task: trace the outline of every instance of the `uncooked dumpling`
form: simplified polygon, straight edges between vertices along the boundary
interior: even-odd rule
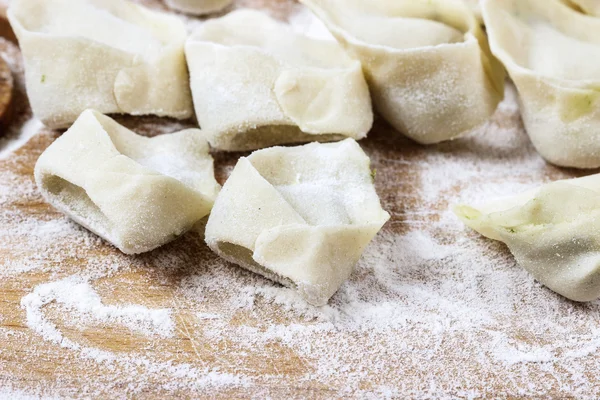
[[[535,147],[546,160],[557,165],[584,168],[600,167],[600,143],[598,134],[600,130],[600,19],[590,17],[575,11],[558,1],[536,0],[486,0],[483,4],[483,12],[493,52],[505,65],[517,87],[521,101],[521,110],[525,127]]]
[[[327,25],[331,32],[353,57],[362,61],[372,93],[374,104],[380,113],[397,129],[418,142],[428,144],[455,138],[486,122],[494,112],[503,95],[504,72],[501,66],[489,53],[486,37],[473,13],[462,0],[301,0]]]
[[[178,237],[209,213],[220,187],[213,176],[213,161],[208,152],[208,145],[200,130],[195,129],[149,138],[139,136],[98,112],[87,110],[79,117],[73,126],[44,151],[35,167],[35,179],[39,189],[48,202],[80,224],[112,243],[126,254],[133,254],[149,251]]]
[[[216,12],[222,10],[231,4],[234,0],[165,0],[167,5],[175,10],[194,15],[201,15]]]
[[[577,301],[590,301],[600,297],[600,175],[593,175],[588,177],[554,182],[520,195],[491,202],[480,207],[460,206],[454,210],[466,224],[486,237],[506,243],[520,265],[528,271],[540,282],[554,291],[570,299]]]
[[[483,23],[483,20],[481,12],[480,0],[465,0],[467,4],[471,9],[480,23]]]
[[[186,43],[186,52],[191,78],[191,85],[197,118],[203,130],[210,132],[209,141],[213,147],[224,150],[247,150],[288,143],[341,140],[346,137],[357,139],[364,138],[372,125],[373,117],[369,93],[359,62],[349,58],[336,42],[312,39],[295,33],[288,27],[257,11],[239,10],[219,19],[211,20],[202,25]]]
[[[18,39],[24,57],[27,91],[34,114],[48,126],[54,128],[68,127],[85,109],[92,108],[104,113],[124,113],[136,115],[152,114],[177,118],[189,118],[193,110],[183,47],[187,35],[185,25],[175,17],[149,10],[141,6],[122,0],[13,0],[9,9],[8,17]]]
[[[311,304],[323,306],[349,276],[366,246],[389,218],[389,214],[382,209],[372,181],[369,159],[354,140],[347,139],[341,142],[329,144],[313,143],[298,147],[277,147],[261,150],[240,159],[217,199],[207,224],[205,240],[211,249],[227,260],[295,289]]]

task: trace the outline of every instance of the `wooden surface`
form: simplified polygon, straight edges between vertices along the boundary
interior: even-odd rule
[[[522,128],[517,109],[501,108],[488,126],[468,138],[428,148],[409,141],[378,118],[368,139],[360,142],[376,168],[376,185],[384,207],[392,216],[343,290],[322,310],[281,300],[289,291],[218,259],[204,244],[200,234],[192,232],[165,247],[141,256],[127,257],[62,216],[43,201],[33,183],[32,171],[38,156],[60,133],[42,128],[27,144],[0,161],[0,387],[13,392],[44,396],[119,398],[128,397],[153,398],[271,398],[492,397],[597,397],[600,391],[595,372],[600,365],[594,333],[600,317],[597,304],[581,305],[569,302],[541,287],[517,267],[505,247],[489,241],[445,219],[452,199],[460,193],[504,178],[523,185],[583,174],[546,165],[536,154]],[[38,286],[73,276],[84,276],[107,305],[133,304],[172,310],[176,330],[168,337],[141,334],[120,323],[84,319],[55,300],[41,308],[45,320],[56,327],[63,341],[52,341],[35,330],[21,301]],[[194,124],[154,118],[118,117],[120,122],[142,134],[152,135]],[[15,105],[20,113],[11,124],[18,130],[31,115],[24,91],[22,65],[17,57],[11,64],[16,80]],[[410,241],[422,234],[432,235],[439,248],[459,249],[436,260]],[[353,312],[369,315],[355,304],[374,306],[373,295],[390,305],[363,325],[343,322],[354,317]],[[290,1],[247,1],[237,3],[269,10],[284,20],[295,6]],[[525,355],[547,349],[550,359],[521,357],[516,363],[495,356],[495,347],[511,345]],[[214,153],[218,180],[223,183],[240,154]],[[573,341],[590,341],[590,350],[577,357],[566,358],[566,337]],[[9,41],[0,41],[0,54],[18,54],[18,49]],[[487,254],[478,265],[468,258],[481,252]],[[115,359],[99,361],[96,351],[104,351]],[[466,323],[488,312],[490,321]],[[466,178],[454,178],[467,170],[473,173]],[[163,8],[150,0],[143,3]],[[395,323],[384,327],[386,318]]]
[[[13,83],[12,73],[9,67],[6,63],[3,58],[0,57],[0,126],[4,125],[3,124],[3,120],[6,125],[8,123],[7,118],[8,120],[9,109],[11,105],[12,101]]]

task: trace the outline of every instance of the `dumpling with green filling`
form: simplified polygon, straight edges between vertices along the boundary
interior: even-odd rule
[[[149,251],[175,239],[190,229],[209,213],[220,188],[214,177],[213,162],[206,139],[200,130],[191,129],[149,138],[138,135],[106,116],[92,110],[86,110],[70,128],[44,151],[37,161],[34,172],[35,180],[40,191],[47,202],[79,224],[100,236],[127,254],[137,254]]]
[[[175,16],[151,10],[127,0],[13,0],[8,10],[8,19],[18,39],[24,61],[27,93],[34,114],[47,126],[53,128],[67,128],[88,108],[107,114],[155,115],[186,120],[194,114],[183,45],[187,36],[185,24]]]
[[[540,282],[552,290],[572,300],[579,301],[590,301],[600,297],[600,174],[582,178],[558,181],[547,184],[519,195],[486,203],[475,207],[464,205],[457,206],[454,210],[464,223],[486,237],[506,243],[520,265],[528,271]]]
[[[369,158],[354,140],[346,139],[340,142],[323,144],[317,143],[294,147],[274,147],[253,152],[249,157],[241,157],[217,198],[206,227],[205,240],[209,247],[226,260],[294,289],[309,303],[318,306],[324,305],[350,275],[366,247],[390,217],[382,208],[373,183]]]
[[[547,161],[560,166],[584,168],[595,168],[600,166],[600,18],[594,18],[579,12],[559,1],[535,0],[486,0],[481,4],[492,51],[504,64],[516,86],[520,96],[522,117],[527,132],[536,149]]]
[[[485,123],[495,111],[504,93],[504,71],[501,65],[490,53],[486,37],[472,9],[462,0],[302,0],[327,27],[333,35],[351,56],[361,61],[370,87],[375,107],[384,118],[396,129],[419,143],[430,144],[456,138]]]

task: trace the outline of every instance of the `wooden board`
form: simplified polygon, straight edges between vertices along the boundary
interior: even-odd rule
[[[0,57],[0,126],[4,125],[9,123],[9,110],[12,103],[13,82],[12,73],[9,67],[6,63],[3,58]]]
[[[38,156],[60,133],[41,128],[26,145],[0,160],[0,397],[19,395],[113,398],[135,397],[148,398],[336,398],[525,397],[596,397],[600,390],[597,377],[600,304],[574,304],[543,288],[517,266],[506,248],[463,228],[447,209],[461,199],[485,198],[553,179],[582,175],[580,171],[558,169],[543,162],[529,142],[520,121],[514,90],[509,87],[507,99],[490,123],[463,139],[427,148],[411,142],[378,118],[370,135],[360,144],[372,158],[378,193],[392,217],[362,259],[352,277],[326,308],[318,309],[304,305],[290,291],[218,259],[204,244],[200,233],[192,232],[155,252],[133,257],[124,255],[59,214],[41,199],[33,182],[32,171]],[[138,305],[152,309],[170,309],[175,330],[170,335],[143,333],[120,320],[96,319],[77,310],[77,293],[43,297],[43,287],[70,278],[74,289],[82,282],[95,290],[104,306]],[[0,54],[8,58],[16,78],[15,104],[19,112],[10,129],[23,129],[31,115],[24,90],[22,66],[14,43],[0,40]],[[155,118],[118,117],[119,121],[139,133],[153,135],[194,124]],[[285,20],[299,7],[285,0],[247,0],[236,4],[264,9]],[[214,153],[218,181],[224,182],[241,153]],[[32,293],[48,303],[36,306]],[[162,4],[149,0],[144,4],[164,9]]]

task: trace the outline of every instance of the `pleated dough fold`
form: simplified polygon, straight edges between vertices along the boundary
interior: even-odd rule
[[[365,137],[372,125],[373,119],[369,91],[359,62],[350,59],[336,42],[316,40],[295,33],[284,25],[257,11],[238,10],[222,18],[205,22],[186,43],[186,54],[190,72],[193,97],[197,117],[202,129],[211,133],[209,140],[213,147],[224,150],[250,150],[279,144],[338,140],[348,137],[359,139]]]
[[[575,11],[559,1],[533,0],[485,0],[483,4],[483,12],[493,52],[504,64],[516,86],[520,96],[522,117],[527,131],[535,147],[546,160],[556,165],[583,168],[600,167],[600,142],[597,137],[600,126],[600,19],[590,17]]]
[[[175,17],[152,11],[124,0],[13,0],[7,14],[18,39],[24,57],[27,91],[34,114],[48,126],[54,128],[68,127],[85,109],[92,108],[104,113],[124,113],[136,115],[152,114],[183,119],[191,117],[193,110],[183,47],[187,36],[185,25]]]
[[[503,96],[504,72],[501,66],[489,51],[486,37],[473,13],[462,0],[301,0],[321,19],[350,55],[362,62],[376,108],[391,125],[414,140],[426,144],[435,143],[457,137],[486,122],[493,113]]]
[[[113,244],[126,254],[142,253],[158,247],[178,237],[209,213],[220,188],[214,177],[212,157],[208,154],[208,144],[200,131],[195,129],[149,138],[140,136],[120,125],[113,120],[95,111],[87,110],[77,120],[74,125],[45,150],[36,164],[34,174],[37,185],[44,198],[52,205],[75,221]]]
[[[368,158],[353,139],[347,139],[339,143],[325,144],[314,143],[298,147],[277,147],[261,150],[240,159],[217,199],[207,225],[205,239],[210,248],[225,259],[296,290],[311,304],[323,306],[349,276],[366,246],[389,218],[389,214],[382,209],[373,185]]]
[[[220,11],[229,6],[234,0],[165,0],[167,5],[175,10],[185,13],[195,15],[200,15],[212,13]]]
[[[506,243],[520,265],[528,271],[540,282],[552,290],[570,299],[577,301],[590,301],[600,297],[600,175],[593,175],[583,178],[559,181],[545,185],[517,196],[501,199],[476,207],[463,205],[455,208],[455,212],[466,224],[486,237]]]

